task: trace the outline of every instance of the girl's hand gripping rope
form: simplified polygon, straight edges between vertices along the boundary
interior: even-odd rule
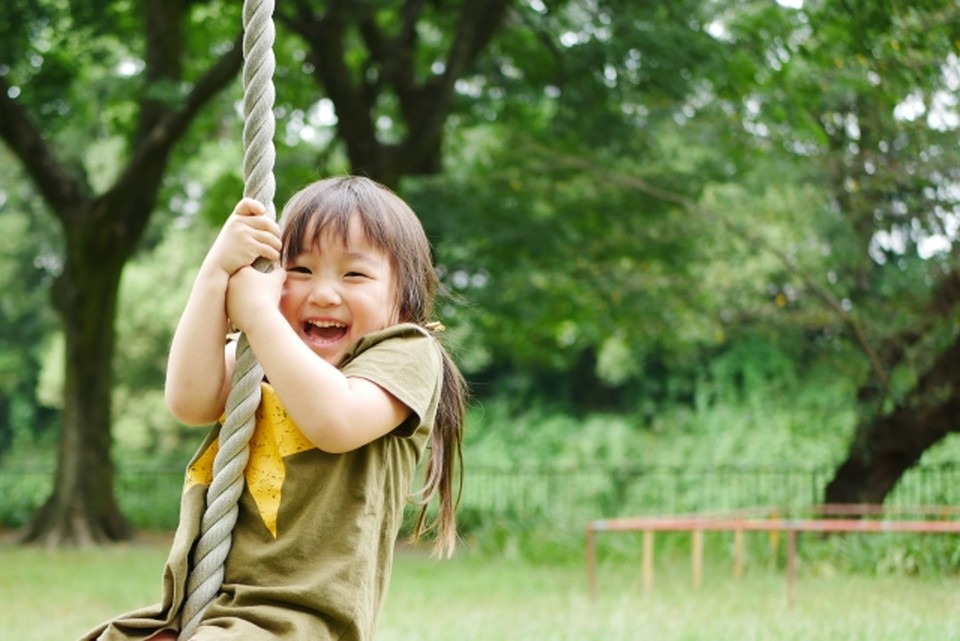
[[[231,277],[242,268],[251,265],[258,259],[262,258],[272,263],[279,259],[281,246],[280,232],[278,224],[266,216],[264,206],[254,199],[244,198],[238,202],[207,255],[206,260]]]

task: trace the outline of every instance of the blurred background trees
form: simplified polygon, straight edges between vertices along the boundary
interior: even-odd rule
[[[824,500],[881,502],[903,473],[957,427],[960,375],[956,236],[959,162],[960,10],[953,2],[842,2],[565,0],[406,1],[358,2],[297,0],[277,7],[278,202],[317,175],[361,171],[390,184],[414,205],[434,243],[438,267],[451,294],[441,316],[479,402],[497,422],[486,421],[474,445],[502,453],[514,420],[524,415],[619,416],[638,443],[675,437],[693,422],[706,425],[730,406],[742,411],[721,428],[743,439],[721,462],[788,460],[792,451],[751,450],[750,441],[764,442],[762,416],[793,407],[788,428],[828,444],[821,457],[838,470]],[[166,345],[199,260],[241,190],[238,60],[239,7],[218,1],[71,3],[18,0],[0,8],[0,219],[4,224],[0,270],[7,284],[0,295],[0,446],[10,456],[57,451],[58,481],[31,534],[53,543],[124,538],[130,532],[110,496],[112,465],[148,453],[178,460],[196,439],[166,418],[161,391]],[[703,441],[704,461],[722,451]]]

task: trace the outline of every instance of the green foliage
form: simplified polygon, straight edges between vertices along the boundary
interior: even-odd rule
[[[22,176],[14,167],[4,151],[0,149],[0,222],[6,231],[0,238],[0,282],[7,283],[0,291],[0,375],[0,460],[11,445],[39,434],[50,433],[57,414],[39,405],[34,401],[48,337],[55,326],[55,317],[48,298],[52,277],[59,268],[59,237],[48,220],[41,215],[33,194],[23,183]]]
[[[954,5],[948,2],[932,2],[920,7],[893,6],[883,2],[869,2],[855,8],[839,1],[808,5],[801,11],[784,13],[768,5],[736,13],[726,26],[742,57],[752,55],[751,75],[759,81],[736,90],[737,108],[761,151],[793,154],[808,170],[810,182],[824,189],[816,229],[824,268],[821,283],[849,308],[856,323],[862,323],[871,340],[899,342],[898,332],[928,331],[920,317],[928,315],[930,291],[945,273],[956,269],[951,253],[930,257],[929,239],[942,233],[957,199],[944,193],[943,187],[956,179],[957,126],[948,126],[950,107],[936,114],[938,98],[956,91],[951,69],[958,22]]]
[[[854,573],[881,576],[930,576],[955,574],[960,566],[960,556],[957,551],[957,537],[953,535],[923,535],[899,534],[865,535],[848,534],[820,537],[817,541],[812,537],[805,537],[800,541],[804,568],[819,574],[830,576]]]
[[[28,523],[31,517],[41,504],[43,499],[51,490],[53,478],[48,464],[32,468],[22,468],[11,472],[6,465],[0,475],[0,490],[4,499],[0,507],[0,529],[20,528]],[[37,457],[36,452],[24,446],[21,442],[15,452],[21,459]]]
[[[63,399],[65,348],[65,342],[62,333],[56,332],[48,336],[42,354],[41,367],[38,377],[35,395],[37,403],[43,406],[59,410],[63,410]]]
[[[956,336],[955,304],[947,287],[957,268],[956,253],[933,245],[953,242],[960,161],[955,107],[958,24],[955,2],[807,2],[798,10],[770,2],[644,2],[515,2],[503,30],[458,82],[444,131],[444,173],[407,179],[400,186],[425,222],[449,296],[440,312],[479,401],[467,443],[469,460],[517,466],[533,462],[576,466],[747,461],[784,466],[796,460],[834,465],[852,438],[856,417],[905,399]],[[239,3],[190,2],[182,55],[183,83],[147,76],[140,11],[128,2],[11,0],[0,7],[0,75],[63,160],[96,193],[108,188],[123,170],[144,97],[156,104],[179,104],[211,59],[235,40],[240,26]],[[123,280],[115,380],[116,449],[121,458],[146,451],[176,457],[194,441],[167,418],[160,398],[167,345],[197,264],[242,190],[238,83],[203,112],[173,155],[157,214]],[[54,320],[45,297],[62,261],[59,235],[10,157],[0,164],[0,277],[8,286],[0,295],[0,450],[51,430],[57,414],[56,355]],[[299,37],[277,38],[278,202],[316,175],[351,171],[342,122],[314,78],[315,52]],[[358,15],[387,37],[400,33],[399,3],[347,6],[345,67],[381,97],[369,115],[382,142],[396,143],[406,132],[399,97],[383,86]],[[454,7],[427,2],[415,31],[411,82],[438,82],[454,32]],[[503,548],[516,530],[547,536],[525,516],[505,511],[489,521],[470,515]],[[587,488],[608,508],[637,490],[612,478]],[[857,393],[887,378],[886,396],[858,409]],[[928,455],[941,461],[956,454],[951,441]]]
[[[595,466],[658,465],[681,465],[695,468],[724,464],[788,466],[801,460],[805,465],[830,465],[837,460],[854,426],[855,408],[850,391],[836,378],[831,368],[804,373],[797,370],[786,354],[776,352],[771,345],[755,341],[751,350],[749,342],[713,357],[708,367],[693,381],[689,402],[662,402],[630,414],[563,415],[541,406],[519,408],[507,399],[478,402],[471,415],[465,443],[465,456],[473,465],[499,465],[510,467],[546,465],[576,468]]]
[[[117,384],[114,393],[115,448],[121,458],[146,454],[179,462],[198,442],[197,431],[184,428],[171,418],[163,399],[163,391],[167,354],[174,330],[200,263],[217,231],[200,220],[182,214],[182,224],[169,227],[162,241],[149,252],[144,252],[125,270],[122,283],[117,328],[119,346],[115,366]]]

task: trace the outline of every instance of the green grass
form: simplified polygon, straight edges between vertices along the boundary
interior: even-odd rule
[[[668,552],[657,560],[654,591],[649,595],[643,594],[638,562],[606,560],[598,570],[598,596],[592,601],[587,594],[584,566],[579,560],[553,564],[535,564],[524,560],[462,552],[453,561],[436,561],[416,551],[398,554],[391,591],[377,641],[478,641],[525,640],[540,641],[585,640],[610,641],[648,639],[659,641],[835,641],[960,641],[960,579],[953,577],[872,576],[819,571],[811,564],[801,566],[792,606],[788,606],[786,580],[781,571],[750,565],[744,579],[732,579],[728,560],[708,557],[701,589],[692,590],[687,556]],[[145,542],[83,551],[47,551],[0,542],[0,638],[22,641],[62,641],[76,638],[90,627],[114,615],[158,600],[167,539],[155,538]]]
[[[148,542],[126,544],[87,550],[50,550],[19,546],[5,540],[0,547],[0,639],[28,641],[67,641],[78,637],[101,621],[122,612],[159,601],[161,586],[161,573],[166,554],[167,538]]]

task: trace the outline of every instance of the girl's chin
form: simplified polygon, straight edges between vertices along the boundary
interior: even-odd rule
[[[346,350],[344,349],[341,341],[337,341],[332,343],[325,343],[319,344],[315,342],[308,342],[307,344],[315,354],[323,360],[335,366],[339,365],[342,360]]]

